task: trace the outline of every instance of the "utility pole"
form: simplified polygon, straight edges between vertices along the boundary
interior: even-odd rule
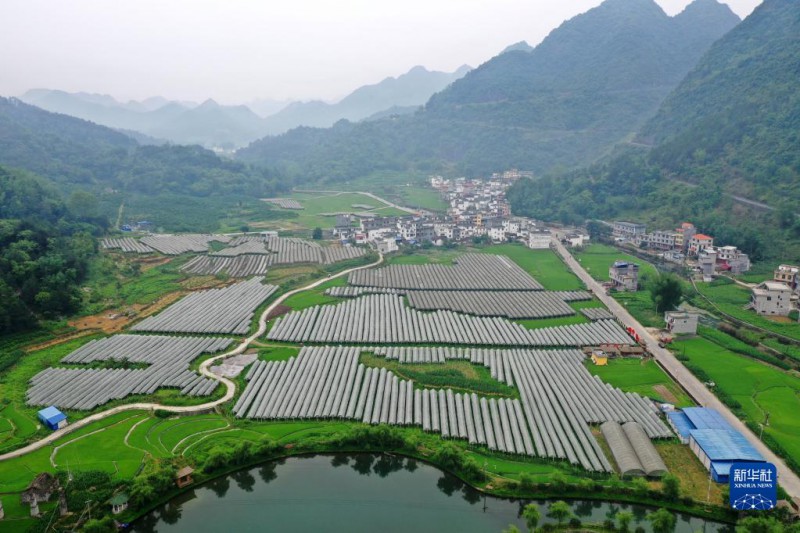
[[[486,498],[486,491],[484,488],[483,495],[483,510],[485,513],[487,509]],[[484,478],[488,480],[487,471],[487,464],[488,464],[487,460],[484,460]]]

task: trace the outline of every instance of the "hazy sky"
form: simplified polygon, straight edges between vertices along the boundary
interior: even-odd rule
[[[299,99],[340,97],[359,86],[399,74],[420,63],[430,69],[452,71],[464,63],[477,66],[510,44],[524,39],[535,45],[564,20],[600,4],[600,0],[248,0],[1,0],[0,11],[0,96],[19,95],[28,89],[40,87],[111,94],[120,99],[139,99],[154,95],[198,101],[211,97],[225,103],[240,103],[254,98]],[[740,17],[748,15],[761,0],[725,0]],[[690,0],[657,0],[669,15],[681,11]]]

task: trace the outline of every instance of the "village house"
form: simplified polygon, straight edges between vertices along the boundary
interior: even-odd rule
[[[52,495],[58,492],[61,487],[57,478],[49,473],[44,472],[36,476],[26,489],[20,494],[21,503],[31,505],[49,501]]]
[[[529,232],[527,244],[529,248],[534,249],[549,249],[552,237],[549,231],[545,230],[532,230]]]
[[[727,270],[734,274],[740,274],[749,271],[751,267],[749,256],[741,251],[735,246],[724,246],[716,248],[717,256],[717,262],[721,270]]]
[[[791,310],[791,301],[792,289],[783,283],[772,281],[765,281],[752,290],[751,301],[748,307],[751,308],[761,315],[772,316],[787,316]]]
[[[703,251],[709,248],[713,248],[713,238],[707,235],[701,234],[695,234],[689,241],[689,245],[688,250],[690,255],[698,256]]]
[[[681,235],[677,232],[657,230],[647,236],[645,240],[647,243],[649,248],[659,250],[672,250],[678,247],[677,242]]]
[[[619,290],[628,291],[638,291],[638,286],[639,264],[623,261],[615,261],[609,269],[609,276],[615,288]]]
[[[773,277],[773,281],[786,284],[790,288],[795,291],[798,290],[800,279],[800,266],[781,264],[774,272]]]
[[[680,311],[671,311],[665,313],[664,319],[666,324],[666,329],[672,333],[677,335],[690,334],[696,334],[699,314]]]
[[[646,226],[643,224],[635,223],[624,221],[615,221],[613,224],[612,235],[615,237],[635,241],[640,241],[646,233]]]
[[[680,227],[675,230],[676,235],[675,246],[685,253],[688,251],[688,246],[689,242],[697,233],[697,228],[692,224],[687,222],[683,222]]]
[[[385,254],[391,253],[397,251],[399,248],[397,244],[396,239],[390,237],[377,241],[377,248],[380,253]]]

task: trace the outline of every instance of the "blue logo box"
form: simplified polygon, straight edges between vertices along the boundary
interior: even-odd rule
[[[777,470],[774,464],[768,463],[734,463],[730,469],[729,481],[730,491],[730,503],[733,509],[744,511],[764,511],[774,509],[777,503]]]

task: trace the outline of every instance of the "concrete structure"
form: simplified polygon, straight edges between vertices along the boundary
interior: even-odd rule
[[[660,250],[672,250],[679,246],[676,244],[679,238],[682,244],[682,235],[677,232],[658,230],[648,235],[646,241],[650,248]]]
[[[672,311],[665,313],[664,318],[667,330],[674,334],[680,335],[685,334],[696,334],[698,323],[698,314],[679,311]]]
[[[697,230],[693,224],[687,222],[683,222],[680,228],[675,229],[677,234],[676,238],[676,247],[685,253],[688,251],[688,246],[691,239],[697,234]]]
[[[646,226],[643,224],[635,223],[624,221],[614,221],[613,226],[612,235],[616,237],[622,238],[634,241],[639,241],[646,235]]]
[[[589,242],[590,236],[585,234],[579,233],[571,233],[564,236],[562,240],[565,243],[574,248],[583,246]]]
[[[720,270],[727,270],[734,274],[740,274],[750,270],[751,264],[748,255],[742,252],[735,246],[724,246],[716,248],[717,256],[717,262]]]
[[[63,413],[53,406],[51,406],[39,411],[37,415],[40,421],[47,427],[52,430],[60,429],[68,425],[67,416]]]
[[[717,256],[716,251],[712,248],[704,250],[698,254],[698,265],[704,281],[708,282],[712,281],[717,269]]]
[[[609,269],[609,276],[615,288],[626,291],[638,291],[638,278],[639,264],[621,261],[615,261]]]
[[[397,251],[399,248],[397,244],[396,239],[392,238],[386,238],[377,242],[377,248],[380,253],[385,254],[391,253]]]
[[[710,472],[713,480],[719,483],[727,483],[731,464],[738,462],[764,463],[765,459],[747,440],[744,435],[731,426],[725,418],[716,410],[702,407],[690,407],[680,411],[667,412],[667,421],[679,436],[682,442],[689,444],[690,448]]]
[[[54,476],[48,473],[41,473],[35,477],[26,489],[20,496],[21,503],[34,505],[40,502],[45,502],[49,501],[52,495],[58,492],[60,485],[58,479]]]
[[[705,250],[713,247],[714,242],[712,237],[707,235],[701,234],[695,234],[689,241],[688,248],[688,252],[692,255],[699,256],[700,253]]]
[[[793,290],[797,290],[800,280],[800,266],[781,264],[774,272],[773,281],[783,283]]]
[[[769,281],[765,281],[752,290],[751,301],[748,307],[754,310],[760,315],[773,316],[787,316],[791,310],[791,300],[792,290],[786,285],[779,282]]]
[[[542,230],[531,230],[528,236],[527,244],[529,248],[534,249],[549,249],[552,238],[550,232]]]

